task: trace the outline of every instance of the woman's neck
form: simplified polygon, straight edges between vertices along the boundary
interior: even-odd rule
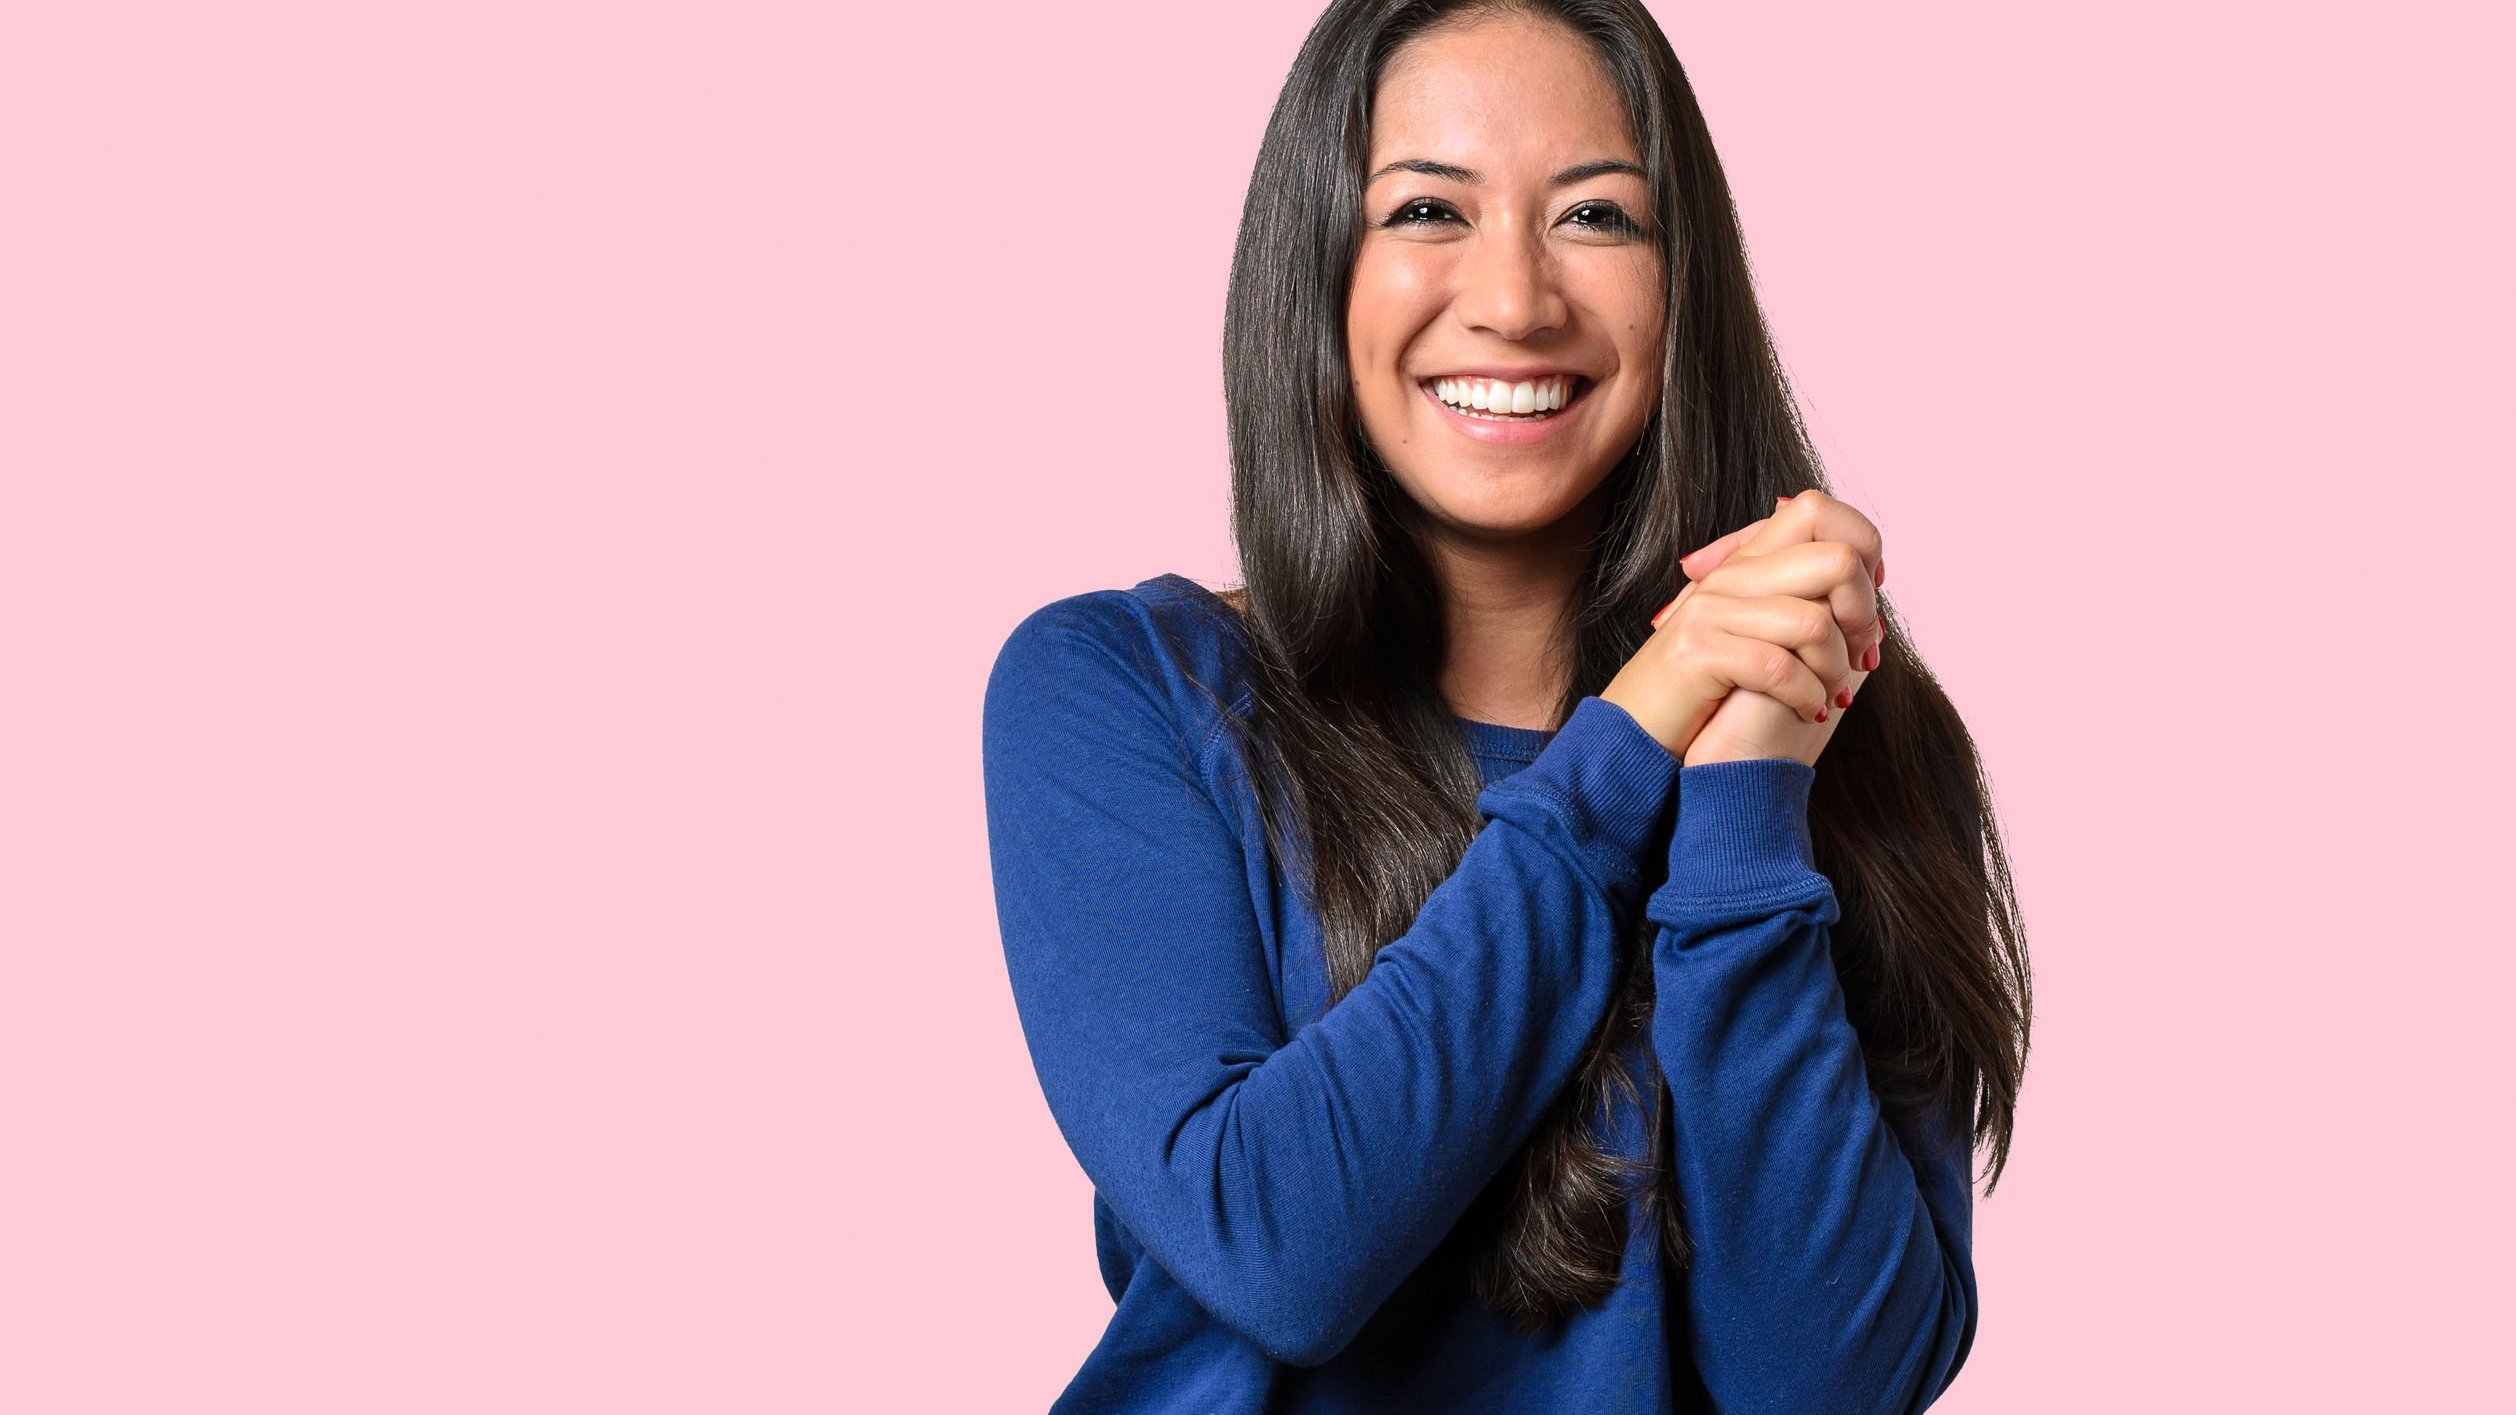
[[[1556,729],[1563,690],[1571,671],[1568,615],[1584,566],[1565,559],[1436,554],[1437,574],[1441,581],[1447,652],[1438,682],[1454,714],[1504,726]]]
[[[1594,493],[1572,512],[1543,530],[1510,537],[1459,536],[1433,527],[1420,540],[1441,589],[1447,650],[1439,685],[1454,714],[1506,726],[1557,729],[1562,697],[1572,672],[1570,612],[1592,557],[1605,499]]]

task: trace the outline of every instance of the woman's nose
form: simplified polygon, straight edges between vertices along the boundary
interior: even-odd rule
[[[1508,235],[1481,237],[1457,271],[1459,285],[1454,293],[1454,308],[1459,318],[1470,327],[1487,330],[1502,338],[1518,340],[1562,322],[1565,308],[1552,263],[1540,242]]]

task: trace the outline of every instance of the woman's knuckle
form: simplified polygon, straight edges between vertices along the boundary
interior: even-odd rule
[[[1778,646],[1767,644],[1759,657],[1760,688],[1780,696],[1797,688],[1799,661],[1795,655]]]
[[[1812,645],[1824,642],[1835,626],[1833,614],[1827,605],[1813,601],[1802,601],[1803,608],[1796,610],[1798,642]]]

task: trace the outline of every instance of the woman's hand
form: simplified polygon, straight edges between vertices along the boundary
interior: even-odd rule
[[[1883,546],[1876,526],[1848,504],[1815,490],[1781,500],[1773,515],[1731,532],[1684,558],[1691,581],[1654,621],[1658,628],[1600,695],[1615,702],[1684,763],[1787,756],[1814,765],[1840,718],[1835,714],[1866,678],[1884,631],[1876,611],[1876,587],[1883,578]]]
[[[1752,688],[1730,692],[1682,754],[1686,765],[1729,760],[1786,757],[1814,766],[1840,721],[1840,715],[1876,664],[1885,631],[1876,611],[1876,589],[1883,581],[1883,552],[1876,527],[1852,507],[1821,492],[1811,491],[1779,504],[1775,515],[1745,533],[1734,533],[1686,560],[1692,576],[1709,577],[1722,562],[1761,553],[1764,546],[1804,544],[1785,528],[1777,534],[1773,525],[1803,515],[1810,539],[1837,539],[1860,556],[1828,598],[1839,629],[1852,649],[1852,681],[1837,694],[1824,721],[1812,722],[1776,698]],[[1817,508],[1807,513],[1792,509],[1803,504]]]

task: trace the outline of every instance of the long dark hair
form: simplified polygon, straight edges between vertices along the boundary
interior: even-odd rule
[[[1761,316],[1727,182],[1681,64],[1639,0],[1334,0],[1304,41],[1268,124],[1248,189],[1231,272],[1224,341],[1235,535],[1241,555],[1253,701],[1238,730],[1278,861],[1309,857],[1295,883],[1322,921],[1333,998],[1343,998],[1454,868],[1478,829],[1479,773],[1438,686],[1445,631],[1435,579],[1410,526],[1406,497],[1367,443],[1353,398],[1345,342],[1346,302],[1360,234],[1372,94],[1391,52],[1438,22],[1515,12],[1551,17],[1588,41],[1620,91],[1648,174],[1662,246],[1668,337],[1661,398],[1640,442],[1604,484],[1604,525],[1566,621],[1574,665],[1557,720],[1604,687],[1649,633],[1648,619],[1684,582],[1677,555],[1825,480]],[[1833,958],[1881,1101],[1972,1115],[1971,1144],[1993,1144],[1992,1183],[2006,1164],[2031,1015],[2028,966],[2007,864],[1971,735],[1884,602],[1883,659],[1830,741],[1809,802],[1813,847],[1840,903]],[[1479,1297],[1529,1330],[1604,1296],[1618,1280],[1634,1181],[1676,1263],[1692,1250],[1659,1157],[1667,1087],[1656,1086],[1647,1161],[1623,1161],[1592,1130],[1615,1094],[1641,1099],[1617,1052],[1649,1024],[1653,930],[1641,919],[1618,994],[1574,1078],[1539,1128],[1462,1217],[1446,1247]]]

